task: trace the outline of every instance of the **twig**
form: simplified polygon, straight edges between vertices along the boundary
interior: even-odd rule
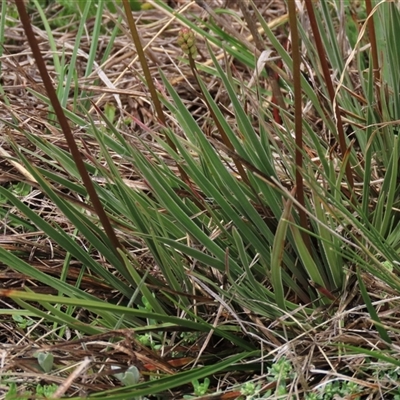
[[[71,374],[66,380],[57,390],[52,397],[54,398],[58,398],[65,394],[65,393],[71,386],[74,380],[80,375],[81,375],[84,370],[88,367],[91,362],[91,361],[87,356],[82,362]]]

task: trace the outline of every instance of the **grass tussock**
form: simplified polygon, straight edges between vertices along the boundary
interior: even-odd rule
[[[364,2],[259,2],[107,1],[70,3],[34,0],[26,3],[2,1],[0,16],[1,54],[0,149],[1,185],[0,288],[2,350],[0,384],[3,398],[183,399],[396,399],[399,362],[398,324],[399,262],[399,162],[398,123],[400,119],[397,30],[400,26],[400,11],[396,3],[372,1]]]

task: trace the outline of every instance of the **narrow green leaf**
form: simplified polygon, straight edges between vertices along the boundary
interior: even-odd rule
[[[292,210],[292,201],[288,200],[285,205],[283,213],[278,225],[275,235],[275,237],[271,254],[271,282],[273,286],[276,300],[277,304],[281,309],[286,311],[286,305],[284,293],[284,289],[282,279],[282,263],[283,255],[285,247],[287,231],[289,220]]]
[[[381,337],[386,343],[391,344],[392,342],[387,332],[382,325],[382,323],[372,303],[360,273],[360,269],[357,267],[357,276],[358,282],[360,289],[361,294],[372,320],[376,322],[375,326],[379,333]]]

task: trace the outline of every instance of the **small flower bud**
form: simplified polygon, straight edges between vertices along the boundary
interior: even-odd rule
[[[182,28],[179,33],[179,35],[177,41],[178,44],[181,48],[184,53],[192,56],[190,57],[194,58],[197,56],[197,49],[195,43],[195,36],[192,30],[191,30],[187,28]]]

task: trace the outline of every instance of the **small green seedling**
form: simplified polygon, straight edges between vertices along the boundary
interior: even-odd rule
[[[20,315],[13,315],[12,318],[17,324],[19,328],[24,330],[28,327],[33,325],[34,323],[34,321],[30,319],[27,319]]]
[[[209,378],[205,378],[203,383],[201,383],[196,379],[192,381],[192,384],[194,388],[194,394],[197,396],[204,396],[207,392],[210,384],[210,380]]]
[[[350,397],[355,400],[361,399],[356,394],[362,392],[361,387],[355,383],[350,381],[341,381],[337,380],[337,381],[330,382],[322,387],[320,387],[317,393],[311,393],[306,395],[305,400],[333,400],[337,398],[346,398]]]
[[[42,396],[46,398],[52,398],[54,394],[57,390],[58,389],[58,385],[54,384],[48,385],[42,385],[38,384],[36,387],[36,393],[38,396]]]
[[[58,389],[58,385],[54,384],[48,385],[44,385],[38,384],[35,389],[35,391],[30,390],[18,393],[18,387],[16,383],[10,383],[8,386],[8,391],[5,396],[5,400],[23,400],[34,397],[38,397],[51,398]]]
[[[114,377],[121,381],[122,382],[124,386],[129,386],[134,385],[138,383],[140,379],[140,373],[137,367],[135,366],[130,366],[127,371],[123,372],[125,373],[120,373],[114,374]]]
[[[38,362],[43,371],[47,373],[51,371],[53,367],[54,361],[54,357],[51,353],[45,352],[38,352],[36,356],[38,360]]]
[[[251,397],[255,396],[258,392],[261,386],[262,385],[257,385],[253,382],[247,382],[242,385],[241,390],[240,390],[242,395],[247,397]]]

